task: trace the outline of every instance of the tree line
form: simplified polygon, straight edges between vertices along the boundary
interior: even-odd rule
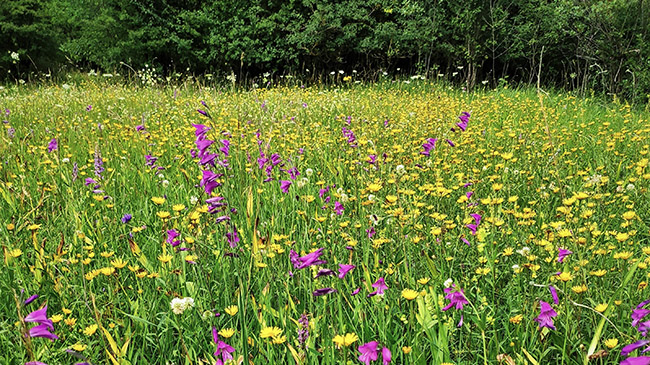
[[[650,92],[650,4],[642,0],[251,0],[2,0],[0,4],[0,73],[11,79],[28,72],[59,72],[75,68],[113,70],[128,66],[138,70],[146,64],[155,67],[165,74],[176,72],[207,73],[261,74],[265,72],[326,74],[336,70],[367,72],[381,70],[431,76],[456,74],[469,89],[482,82],[495,86],[501,82],[536,83],[538,75],[542,84],[583,92],[592,91],[617,95],[631,99],[647,99]]]

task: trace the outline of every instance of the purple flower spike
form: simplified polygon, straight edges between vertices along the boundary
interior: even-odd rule
[[[563,262],[564,258],[572,254],[574,252],[565,249],[559,248],[558,258],[558,262],[561,263]]]
[[[48,147],[48,152],[50,152],[50,153],[58,149],[58,143],[56,139],[54,138],[49,142]]]
[[[544,327],[554,330],[556,329],[553,322],[553,317],[557,317],[557,313],[553,309],[549,303],[540,300],[540,315],[533,320],[538,321],[540,329]]]

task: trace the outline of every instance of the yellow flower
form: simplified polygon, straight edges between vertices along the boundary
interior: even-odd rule
[[[513,248],[509,247],[508,247],[504,249],[503,254],[505,256],[511,256],[513,254],[514,250]]]
[[[165,203],[166,199],[162,197],[152,197],[151,199],[153,203],[155,203],[157,205],[161,205]]]
[[[101,269],[100,270],[100,271],[103,275],[108,276],[112,275],[115,271],[115,268],[113,267],[105,267]]]
[[[127,263],[120,258],[114,259],[116,260],[111,261],[111,263],[115,268],[120,269],[126,266]]]
[[[263,338],[278,337],[283,331],[283,330],[277,327],[265,327],[261,330],[260,335],[260,337]]]
[[[422,278],[419,278],[417,282],[422,285],[426,285],[430,280],[430,278],[426,277]]]
[[[627,211],[622,215],[623,219],[627,220],[631,220],[635,218],[636,217],[636,213],[633,211]]]
[[[234,305],[231,305],[231,306],[224,308],[225,312],[231,316],[235,316],[238,312],[238,306]]]
[[[59,314],[55,315],[54,314],[51,318],[50,316],[50,321],[51,319],[53,323],[57,323],[63,320],[63,315]]]
[[[573,277],[572,276],[569,272],[562,272],[557,276],[560,281],[566,282],[572,280]]]
[[[367,189],[372,192],[376,192],[380,190],[383,187],[379,184],[373,183],[369,185],[368,185]]]
[[[193,263],[191,262],[196,262],[198,258],[198,256],[194,255],[188,255],[185,257],[185,261],[188,262]]]
[[[629,234],[625,233],[618,233],[615,237],[617,241],[621,242],[621,243],[626,241],[629,237]]]
[[[235,330],[231,328],[224,328],[219,331],[218,334],[225,338],[229,338],[233,336],[235,334]]]
[[[22,250],[18,248],[11,250],[8,253],[10,257],[15,258],[16,258],[22,255]]]
[[[600,277],[604,276],[607,272],[606,270],[602,269],[598,270],[589,272],[591,273],[589,274],[595,276]]]
[[[27,228],[32,231],[38,230],[41,226],[40,224],[32,224],[27,227]]]
[[[608,339],[604,342],[605,346],[611,349],[615,348],[618,344],[618,339],[616,338],[611,338],[609,339]]]
[[[402,292],[402,297],[408,300],[412,300],[416,298],[418,296],[418,292],[414,290],[410,289],[404,289]]]
[[[63,313],[67,315],[71,314],[72,312],[72,311],[64,307],[63,306],[62,311]]]
[[[91,336],[97,331],[98,327],[96,324],[94,324],[87,327],[83,330],[83,333],[88,336]]]
[[[409,346],[404,346],[403,345],[402,350],[404,354],[409,354],[412,350],[413,349]]]
[[[16,226],[12,223],[10,223],[6,225],[6,229],[9,231],[13,230],[15,227]]]
[[[170,213],[166,211],[161,211],[156,213],[158,217],[162,219],[166,219],[170,217]]]
[[[173,208],[172,206],[173,211],[177,212],[181,211],[185,209],[185,205],[181,204],[175,204],[177,205],[173,205]]]
[[[286,336],[276,336],[278,337],[273,337],[272,342],[274,344],[281,344],[285,342],[286,342]]]
[[[166,263],[172,260],[173,256],[166,254],[162,254],[158,256],[158,260],[162,262],[162,263]]]
[[[580,294],[586,292],[588,288],[587,287],[587,286],[583,284],[578,286],[573,286],[572,289],[575,293]]]
[[[522,319],[523,319],[523,315],[521,314],[519,314],[514,316],[509,319],[509,322],[513,324],[517,324],[521,323]]]
[[[398,199],[398,197],[393,195],[388,195],[387,197],[386,195],[386,200],[390,203],[395,203]]]
[[[603,303],[596,305],[595,309],[597,312],[602,313],[607,309],[608,305],[609,304]]]
[[[72,344],[72,349],[77,352],[81,352],[85,350],[87,347],[88,346],[83,344],[77,343],[73,345]]]
[[[65,324],[71,327],[75,326],[77,319],[75,318],[68,318],[64,320],[64,322]]]
[[[337,335],[333,338],[333,342],[340,348],[340,347],[345,347],[349,346],[358,340],[358,336],[354,333],[348,333],[344,335]]]

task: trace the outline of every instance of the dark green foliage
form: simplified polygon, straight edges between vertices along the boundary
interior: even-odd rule
[[[544,86],[563,87],[583,93],[590,91],[620,95],[640,101],[650,93],[650,2],[646,0],[375,0],[288,0],[215,1],[181,0],[6,0],[0,3],[0,70],[18,72],[59,68],[67,58],[75,67],[100,68],[110,71],[128,66],[138,69],[149,63],[166,74],[189,70],[194,73],[216,72],[243,76],[265,72],[326,74],[335,70],[397,70],[434,76],[441,73],[446,77],[471,89],[481,82],[494,86],[504,81],[530,83],[540,82]],[[9,52],[19,52],[20,62],[13,63]]]

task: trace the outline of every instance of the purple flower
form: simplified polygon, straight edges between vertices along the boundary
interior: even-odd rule
[[[216,363],[218,365],[223,365],[227,361],[233,359],[232,353],[235,351],[234,348],[223,341],[219,340],[218,333],[215,327],[212,328],[213,341],[217,345],[217,349],[214,354],[215,358],[217,358]]]
[[[342,215],[344,210],[344,208],[342,204],[340,202],[336,201],[335,202],[334,210],[337,215]]]
[[[435,138],[429,138],[422,146],[424,149],[425,150],[420,152],[421,154],[426,156],[430,156],[430,152],[435,148],[435,143],[436,145],[437,139]]]
[[[574,252],[565,249],[559,248],[557,249],[559,250],[558,257],[558,262],[561,263],[563,262],[564,258],[573,253]]]
[[[23,305],[27,305],[29,304],[39,297],[39,295],[37,294],[35,294],[31,296],[24,301]]]
[[[25,322],[33,322],[38,323],[46,327],[51,330],[53,330],[53,322],[47,318],[47,306],[42,308],[34,311],[27,315],[24,319]]]
[[[206,194],[210,195],[215,188],[222,185],[216,180],[224,175],[222,174],[216,174],[209,170],[203,170],[203,174],[202,178],[200,182],[200,186],[204,187]]]
[[[335,275],[334,271],[330,269],[324,268],[326,269],[320,269],[315,277],[315,279],[320,277],[325,276]]]
[[[227,240],[231,248],[233,248],[237,247],[237,243],[241,240],[240,239],[238,235],[236,227],[233,226],[233,231],[232,233],[228,232],[226,234]]]
[[[174,247],[178,246],[181,242],[180,240],[174,240],[181,234],[176,231],[177,230],[171,229],[173,230],[168,230],[167,233],[168,236],[166,240],[167,243],[171,244],[172,247]]]
[[[52,153],[51,152],[58,149],[58,143],[56,139],[54,138],[49,142],[48,147],[48,152]]]
[[[197,139],[203,139],[207,133],[211,128],[210,128],[203,124],[192,124],[192,125],[195,129],[195,136]]]
[[[121,219],[122,223],[126,224],[127,223],[132,219],[132,215],[130,214],[124,214],[122,218]]]
[[[301,347],[305,349],[307,348],[306,342],[309,336],[309,321],[307,315],[303,313],[299,319],[298,322],[301,326],[298,330],[298,341]]]
[[[452,141],[448,139],[446,139],[446,141],[451,147],[455,147],[455,143]]]
[[[641,356],[639,357],[634,357],[628,358],[622,361],[621,361],[619,365],[650,365],[650,357],[646,356]]]
[[[291,181],[281,180],[280,181],[280,186],[283,193],[288,193],[289,188],[291,185],[292,184]]]
[[[368,293],[368,297],[371,297],[377,295],[384,295],[384,291],[388,288],[383,277],[380,277],[376,282],[372,284],[372,287],[376,289],[376,290],[369,294]]]
[[[547,327],[554,330],[556,329],[553,322],[553,317],[557,317],[557,313],[553,309],[549,303],[540,300],[540,315],[533,320],[537,321],[539,324],[539,328]]]
[[[367,365],[369,365],[371,361],[377,360],[378,356],[378,344],[375,340],[364,344],[358,347],[358,351],[362,354],[358,358],[359,360]]]
[[[556,306],[559,302],[559,300],[557,292],[554,286],[549,286],[549,290],[552,296],[554,304],[556,304]]]
[[[462,310],[464,305],[469,304],[469,303],[465,297],[462,289],[458,289],[454,290],[456,285],[452,284],[452,286],[444,289],[444,293],[447,294],[444,299],[451,300],[449,304],[442,308],[442,311],[447,311],[453,307],[457,310]]]
[[[482,216],[479,214],[473,213],[469,215],[474,218],[475,222],[475,224],[467,224],[466,227],[469,228],[473,236],[474,235],[475,235],[479,224],[480,224]]]
[[[59,338],[56,334],[49,332],[51,330],[48,326],[47,324],[41,324],[39,325],[34,327],[29,330],[29,336],[32,337],[41,337],[50,339],[52,341]]]
[[[208,113],[206,111],[199,109],[197,109],[197,112],[205,116],[208,116]]]
[[[359,287],[350,293],[352,294],[350,295],[355,296],[360,292],[361,288],[362,287]]]
[[[338,278],[342,279],[343,278],[352,270],[357,266],[353,265],[339,264],[339,271]]]
[[[369,239],[370,239],[374,236],[375,232],[375,231],[374,227],[371,227],[366,230],[366,232]]]
[[[464,112],[458,117],[460,120],[460,122],[456,123],[456,127],[457,126],[463,131],[465,131],[468,125],[468,122],[470,117],[470,113],[468,112]]]
[[[639,340],[622,348],[621,352],[621,356],[627,356],[632,352],[637,349],[642,347],[649,343],[650,343],[650,340]]]
[[[140,132],[145,131],[145,127],[144,124],[140,124],[142,125],[138,125],[135,127],[136,131]]]
[[[315,297],[322,296],[328,294],[337,292],[337,290],[329,287],[326,288],[318,289],[313,292],[313,296]]]
[[[292,258],[292,263],[294,264],[294,268],[298,269],[302,269],[313,265],[317,265],[326,264],[327,262],[323,260],[320,260],[320,257],[323,253],[324,248],[319,248],[319,249],[304,256],[295,258],[299,264],[298,266]]]
[[[387,347],[383,347],[382,350],[382,365],[387,365],[391,362],[392,358],[392,356],[391,352]]]

